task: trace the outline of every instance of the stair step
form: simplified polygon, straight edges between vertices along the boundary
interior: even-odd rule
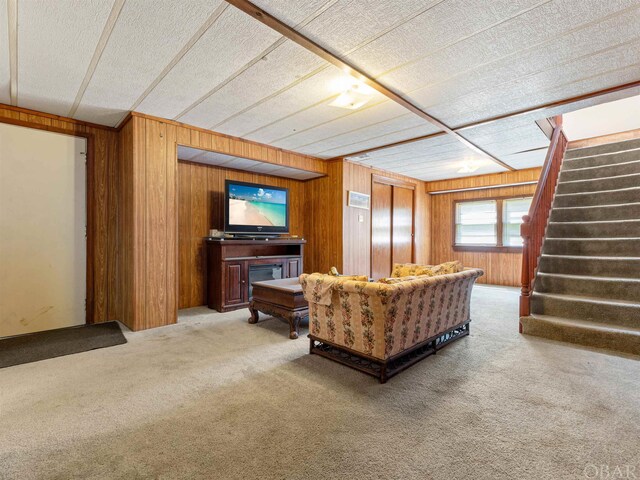
[[[553,206],[554,207],[591,206],[599,206],[617,204],[623,204],[634,203],[640,201],[640,187],[633,187],[631,188],[626,188],[578,193],[566,193],[564,194],[556,193]]]
[[[636,328],[640,328],[640,303],[623,300],[607,300],[599,298],[584,296],[543,293],[534,291],[531,297],[531,313],[538,314],[556,316],[564,318],[587,320],[612,325]]]
[[[587,276],[563,274],[552,274],[539,272],[536,277],[535,282],[535,290],[542,293],[583,296],[598,298],[629,301],[640,302],[640,273],[638,278],[625,278],[607,277]],[[640,327],[640,319],[638,319],[638,324]]]
[[[640,202],[633,203],[602,205],[595,205],[568,207],[559,207],[555,204],[550,215],[550,220],[554,222],[572,222],[589,221],[612,220],[627,220],[640,218]]]
[[[629,237],[640,237],[640,218],[629,220],[620,220],[589,222],[549,222],[547,229],[546,235],[551,238],[596,238]]]
[[[563,181],[559,182],[556,192],[557,194],[580,193],[590,193],[604,191],[617,190],[636,187],[640,186],[640,173],[591,179],[587,179]],[[638,198],[640,198],[640,189],[638,192]]]
[[[596,179],[597,178],[612,177],[629,174],[640,173],[640,160],[626,162],[581,168],[569,169],[562,169],[559,178],[560,182],[576,180]]]
[[[567,170],[581,169],[591,167],[601,167],[609,165],[613,165],[622,164],[639,160],[640,158],[640,149],[618,152],[575,158],[566,158],[563,160],[562,169]]]
[[[534,314],[528,317],[524,317],[520,320],[523,333],[534,336],[591,347],[600,348],[636,355],[640,355],[640,329],[622,327],[576,319],[567,319],[554,316]]]
[[[629,140],[601,145],[574,149],[568,149],[564,158],[571,159],[583,157],[599,155],[630,150],[636,149],[640,149],[640,139],[633,139]]]
[[[579,275],[610,277],[640,278],[640,257],[622,257],[558,255],[542,254],[540,258],[540,262],[538,271],[544,273],[555,273]]]
[[[611,256],[628,257],[637,257],[640,253],[640,237],[618,238],[554,238],[548,237],[544,240],[542,252],[546,254],[559,255]]]

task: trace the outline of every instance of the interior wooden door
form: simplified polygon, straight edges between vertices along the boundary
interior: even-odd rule
[[[374,279],[390,276],[392,264],[392,214],[393,186],[386,184],[373,182],[372,186],[371,205],[372,232],[371,233],[371,274]]]
[[[393,186],[392,219],[392,263],[410,263],[413,261],[414,197],[414,190],[397,186]]]

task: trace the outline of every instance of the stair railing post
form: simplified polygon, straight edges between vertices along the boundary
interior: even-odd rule
[[[522,273],[521,282],[522,284],[520,300],[520,317],[524,317],[529,316],[530,312],[531,280],[530,250],[531,246],[530,242],[531,230],[531,218],[528,214],[523,217],[523,222],[521,225],[521,235],[523,239],[522,262]],[[522,333],[522,325],[520,325],[520,333]]]

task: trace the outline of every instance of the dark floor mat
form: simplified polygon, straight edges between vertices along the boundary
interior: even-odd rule
[[[51,330],[0,339],[0,368],[43,360],[56,357],[107,347],[123,344],[127,342],[117,321],[110,322]]]

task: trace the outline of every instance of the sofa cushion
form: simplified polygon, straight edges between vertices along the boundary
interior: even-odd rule
[[[368,276],[337,276],[326,274],[314,273],[310,275],[304,275],[300,277],[303,290],[304,297],[308,302],[312,302],[323,305],[330,305],[333,291],[336,286],[349,281],[368,282]]]
[[[461,262],[457,261],[451,261],[436,265],[424,265],[407,263],[405,264],[395,264],[392,273],[391,277],[396,278],[410,276],[420,276],[425,275],[432,276],[453,273],[457,273],[463,270],[464,268]]]
[[[415,272],[418,267],[428,267],[425,265],[421,265],[409,263],[402,264],[394,264],[393,270],[391,276],[391,277],[396,278],[413,275],[415,275]]]
[[[434,275],[439,275],[455,273],[461,272],[464,268],[461,262],[457,261],[446,262],[435,266],[430,267],[430,269]]]

